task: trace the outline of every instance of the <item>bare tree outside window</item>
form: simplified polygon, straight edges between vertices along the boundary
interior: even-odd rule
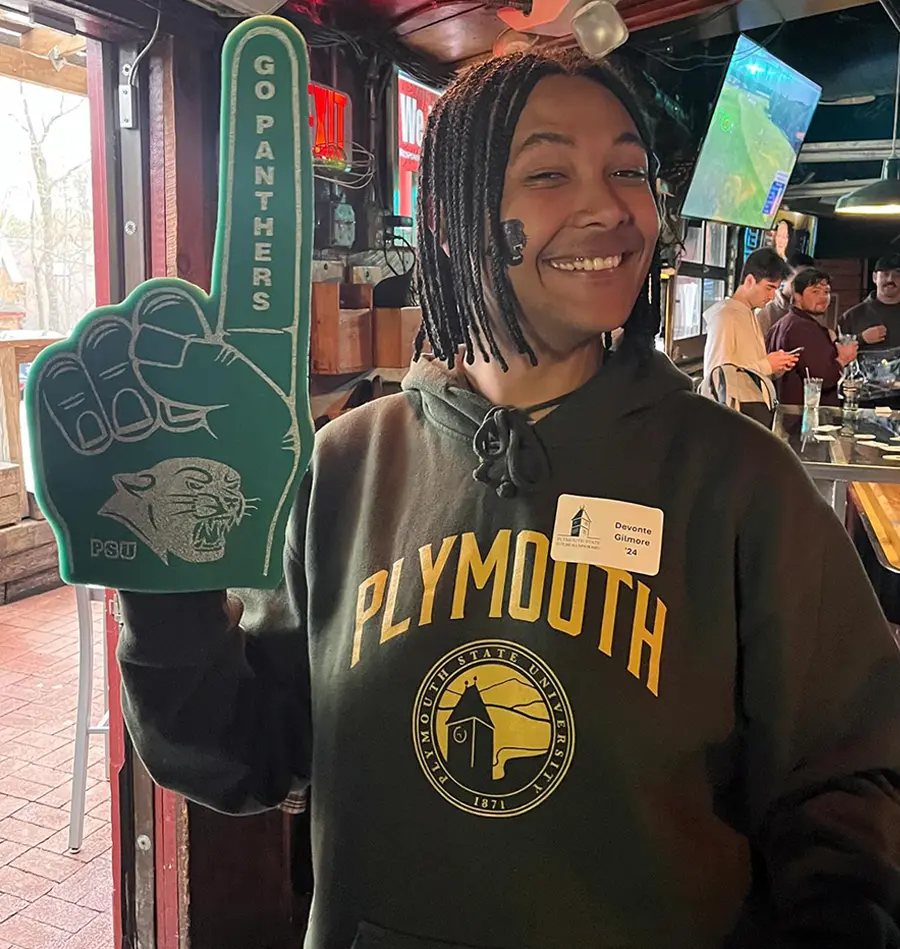
[[[87,98],[5,78],[0,78],[0,215],[0,242],[25,285],[25,315],[22,328],[67,334],[95,302],[90,147],[90,119]],[[0,295],[5,285],[0,280]]]

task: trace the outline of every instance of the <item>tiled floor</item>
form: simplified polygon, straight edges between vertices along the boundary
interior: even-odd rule
[[[91,737],[84,845],[78,854],[68,854],[67,846],[77,684],[77,625],[73,590],[65,588],[0,608],[0,949],[111,949],[113,943],[110,804],[108,783],[104,778],[102,736]],[[99,718],[101,707],[101,675],[95,675],[95,718]],[[95,671],[101,670],[99,622],[95,643]]]

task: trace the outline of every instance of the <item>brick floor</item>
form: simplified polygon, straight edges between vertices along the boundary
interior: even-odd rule
[[[103,741],[98,735],[91,738],[84,845],[76,855],[67,850],[77,684],[77,623],[73,590],[66,588],[0,608],[0,949],[109,949],[113,946],[111,847],[109,787],[104,778]],[[100,675],[95,677],[94,710],[97,719],[102,707]],[[101,668],[99,624],[95,642],[95,671]]]

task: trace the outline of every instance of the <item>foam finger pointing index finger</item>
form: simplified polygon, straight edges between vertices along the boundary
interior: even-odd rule
[[[219,333],[295,332],[300,326],[305,300],[312,240],[312,176],[309,128],[309,68],[305,43],[296,28],[287,21],[273,17],[257,17],[238,27],[229,37],[223,59],[223,88],[220,196],[212,294],[217,306],[216,329]]]

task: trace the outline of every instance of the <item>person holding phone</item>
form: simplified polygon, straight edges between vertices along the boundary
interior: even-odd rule
[[[844,344],[836,343],[823,321],[831,303],[831,284],[829,275],[820,269],[806,268],[793,278],[793,305],[791,311],[773,325],[766,337],[769,352],[794,351],[796,361],[795,366],[775,382],[780,402],[791,405],[802,405],[805,376],[823,379],[822,405],[839,406],[838,387],[844,368],[856,359],[859,345],[855,342]]]
[[[798,360],[796,355],[783,351],[767,353],[763,331],[755,315],[757,310],[773,301],[779,288],[790,272],[784,260],[771,248],[762,248],[751,254],[744,265],[740,285],[732,296],[715,305],[706,312],[707,338],[704,354],[704,379],[709,379],[712,372],[718,368],[729,365],[753,372],[767,379],[774,379],[793,368]],[[768,426],[771,420],[771,410],[762,400],[762,394],[750,373],[742,373],[737,377],[735,396],[739,400],[741,412]]]

